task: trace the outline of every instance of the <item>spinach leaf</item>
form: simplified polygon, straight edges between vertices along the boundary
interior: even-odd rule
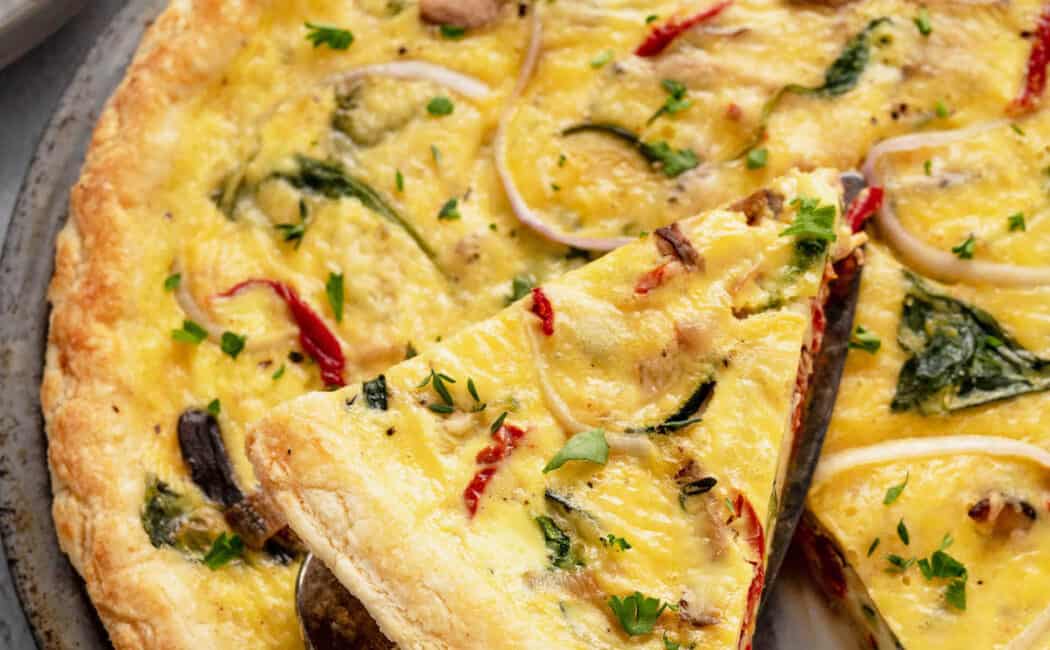
[[[635,134],[628,129],[618,125],[609,123],[581,123],[567,128],[562,131],[562,135],[566,136],[589,132],[604,134],[619,139],[635,148],[650,165],[657,166],[668,178],[674,178],[698,166],[699,159],[696,153],[689,149],[674,149],[666,141],[652,142],[644,142]]]
[[[706,378],[683,403],[675,413],[667,417],[662,423],[639,427],[629,427],[625,429],[625,433],[640,434],[668,434],[702,421],[701,417],[694,417],[713,392],[717,382]]]
[[[337,199],[345,197],[355,198],[367,208],[403,230],[429,259],[437,266],[437,255],[412,224],[405,220],[378,192],[365,182],[352,176],[338,163],[319,160],[303,155],[297,155],[298,172],[292,174],[279,173],[274,176],[283,179],[297,189],[313,192],[330,199]]]
[[[366,405],[371,409],[381,410],[385,411],[388,407],[388,394],[385,376],[381,374],[375,378],[362,384]]]
[[[989,313],[951,297],[934,292],[915,274],[904,272],[911,284],[903,303],[898,335],[899,344],[911,355],[901,369],[891,408],[895,411],[915,410],[925,415],[951,412],[1028,393],[1050,390],[1050,361],[1037,357],[1012,338]]]
[[[549,554],[552,565],[557,568],[568,569],[579,563],[571,555],[571,539],[557,524],[553,519],[547,516],[539,516],[535,519],[543,535]]]
[[[836,96],[844,94],[854,88],[857,84],[870,59],[870,35],[879,25],[890,22],[890,18],[882,17],[870,21],[864,29],[852,37],[840,55],[826,70],[824,83],[819,87],[811,89],[808,92],[825,96]]]

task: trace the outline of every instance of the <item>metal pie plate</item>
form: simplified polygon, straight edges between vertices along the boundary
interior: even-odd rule
[[[23,608],[41,648],[61,650],[103,650],[111,647],[86,594],[82,581],[59,549],[51,516],[51,491],[38,389],[43,366],[48,314],[46,291],[52,273],[54,239],[67,218],[70,186],[76,181],[91,132],[105,101],[116,88],[148,22],[167,4],[167,0],[140,0],[122,9],[98,40],[68,87],[39,145],[17,203],[0,260],[0,530]],[[836,649],[848,646],[823,607],[823,600],[809,590],[807,581],[798,577],[803,570],[789,561],[769,600],[756,650]],[[77,9],[79,2],[20,2],[16,6],[51,7],[54,26]],[[0,12],[0,43],[10,36],[3,19],[12,14],[5,5]],[[13,44],[0,46],[0,67],[17,48]]]

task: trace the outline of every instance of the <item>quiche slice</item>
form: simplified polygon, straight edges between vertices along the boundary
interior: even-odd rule
[[[821,460],[808,501],[809,512],[798,538],[813,573],[831,602],[850,615],[867,647],[883,650],[995,648],[1013,650],[1050,647],[1050,596],[1046,588],[1046,569],[1050,564],[1050,442],[1045,425],[1050,406],[1050,363],[1047,359],[1045,288],[944,287],[903,268],[880,243],[868,244],[856,322],[861,334],[854,339]]]
[[[749,647],[764,576],[769,535],[812,353],[820,341],[822,307],[834,259],[850,254],[858,240],[841,221],[841,184],[833,172],[792,173],[742,202],[667,226],[533,291],[530,296],[365,383],[297,398],[271,412],[249,432],[248,452],[263,486],[306,544],[364,604],[388,637],[403,648],[496,648]]]

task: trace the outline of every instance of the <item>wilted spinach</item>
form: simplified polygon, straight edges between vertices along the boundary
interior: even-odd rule
[[[911,286],[903,302],[902,315],[898,331],[898,343],[911,355],[900,371],[896,393],[891,404],[893,411],[915,410],[924,415],[946,413],[1024,394],[1050,389],[1050,361],[1037,357],[1012,338],[989,313],[951,297],[933,291],[916,275],[905,272]]]

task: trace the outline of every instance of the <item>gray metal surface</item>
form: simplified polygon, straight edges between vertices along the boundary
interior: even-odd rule
[[[23,62],[5,71],[0,106],[0,115],[16,115],[15,111],[37,111],[23,116],[4,123],[3,145],[9,139],[22,146],[46,120],[50,105],[33,101],[37,92],[54,97],[73,76],[39,145],[10,222],[0,262],[0,526],[10,570],[27,617],[44,648],[94,650],[109,647],[79,580],[58,548],[50,513],[50,489],[38,395],[47,313],[45,290],[51,273],[53,240],[66,217],[69,188],[76,178],[90,132],[102,105],[118,82],[147,21],[165,4],[164,0],[142,0],[112,16],[123,2],[96,3],[80,20],[55,36],[98,40],[74,76],[70,74],[84,54],[49,42],[32,55],[65,67],[43,65],[35,70]],[[0,602],[0,634],[0,647],[18,649],[33,647],[22,618],[9,597]],[[4,146],[3,177],[7,185],[13,175],[21,179],[26,159]]]
[[[5,66],[49,35],[81,9],[85,0],[0,0],[0,69]]]

